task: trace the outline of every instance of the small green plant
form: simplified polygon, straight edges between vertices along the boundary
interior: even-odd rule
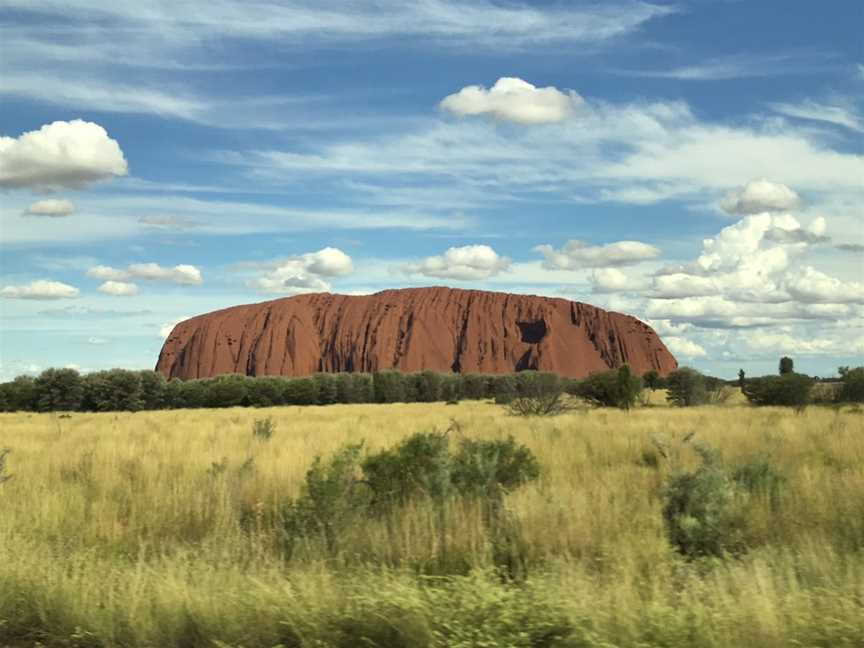
[[[12,475],[6,472],[7,468],[7,458],[11,451],[10,449],[6,448],[0,450],[0,484],[4,483],[12,478]]]
[[[701,459],[701,464],[695,471],[674,473],[668,480],[663,492],[663,516],[670,542],[679,552],[689,557],[719,556],[739,550],[741,543],[741,526],[734,509],[734,485],[723,465],[719,452],[702,443],[694,446]]]
[[[774,467],[766,457],[760,456],[748,460],[735,466],[732,470],[731,477],[734,483],[749,494],[767,497],[771,503],[772,509],[778,508],[783,488],[786,481],[786,477]]]
[[[275,425],[272,419],[269,417],[262,419],[257,419],[253,422],[252,433],[255,438],[261,441],[269,441],[272,437],[275,431]]]

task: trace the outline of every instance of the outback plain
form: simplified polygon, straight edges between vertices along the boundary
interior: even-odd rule
[[[553,417],[520,417],[491,402],[355,405],[104,413],[0,414],[10,479],[1,484],[0,643],[12,646],[529,646],[856,647],[864,641],[864,441],[860,407],[753,408],[733,398],[725,404],[686,408],[664,407],[661,390],[631,411],[578,407]],[[364,459],[418,436],[442,442],[455,454],[471,442],[511,440],[534,455],[537,471],[494,498],[451,493],[438,498],[426,493],[379,510],[352,496]],[[703,518],[676,520],[674,509],[682,488],[700,493]],[[297,527],[301,506],[312,507],[329,525]]]

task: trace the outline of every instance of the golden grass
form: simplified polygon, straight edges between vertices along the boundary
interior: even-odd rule
[[[0,447],[10,447],[9,470],[15,477],[0,487],[0,645],[186,646],[365,645],[346,641],[378,630],[350,625],[374,608],[381,625],[396,633],[369,645],[484,645],[459,633],[478,624],[490,627],[489,645],[701,646],[864,646],[864,421],[860,413],[812,407],[799,416],[789,410],[740,406],[577,411],[551,418],[520,419],[489,403],[465,402],[459,405],[412,404],[177,411],[110,414],[0,414]],[[352,529],[333,556],[312,541],[286,560],[273,520],[284,501],[297,495],[312,459],[362,439],[371,450],[392,445],[414,432],[449,428],[453,419],[467,436],[490,438],[512,435],[535,451],[543,470],[541,479],[509,496],[507,504],[518,520],[529,582],[508,586],[490,573],[492,549],[478,508],[453,502],[443,520],[422,503],[404,510],[394,526],[371,520]],[[747,515],[748,554],[712,563],[687,563],[667,543],[662,520],[660,490],[671,468],[662,458],[657,467],[653,437],[675,442],[690,432],[719,450],[730,464],[765,455],[787,478],[779,509],[762,500],[750,504]],[[570,643],[519,643],[499,627],[504,610],[493,601],[507,600],[506,610],[527,610],[519,625],[556,609],[572,632]],[[269,442],[252,437],[253,420],[271,416],[277,431]],[[695,455],[685,445],[679,449],[681,467],[696,465]],[[422,574],[452,574],[437,591]],[[447,618],[458,619],[465,608],[464,625],[443,627]]]

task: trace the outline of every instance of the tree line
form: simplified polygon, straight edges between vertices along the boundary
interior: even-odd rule
[[[662,378],[655,370],[637,376],[627,365],[578,379],[563,378],[548,372],[526,371],[510,374],[444,374],[431,371],[407,373],[391,370],[369,373],[321,373],[299,378],[229,374],[213,378],[193,380],[165,379],[159,372],[114,369],[83,374],[68,368],[48,368],[36,377],[23,375],[0,385],[0,411],[81,411],[85,412],[232,407],[238,406],[265,407],[288,405],[324,405],[342,403],[443,402],[493,399],[524,415],[556,413],[565,393],[594,405],[628,409],[637,403],[645,389],[666,389],[669,403],[679,407],[723,402],[737,385],[753,405],[780,405],[803,407],[813,402],[864,402],[864,367],[842,367],[839,383],[818,385],[813,378],[793,372],[791,360],[785,358],[778,375],[747,379],[741,371],[737,381],[727,381],[683,367]]]

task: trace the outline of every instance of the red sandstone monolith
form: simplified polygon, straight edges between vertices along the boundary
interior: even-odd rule
[[[535,369],[578,378],[627,363],[638,375],[653,369],[664,375],[678,367],[675,359],[651,327],[633,317],[565,299],[438,287],[389,290],[366,296],[350,296],[326,293],[310,294],[233,307],[195,317],[177,324],[163,345],[156,369],[169,378],[202,378],[228,373],[295,376],[326,372],[382,370],[499,373]]]

